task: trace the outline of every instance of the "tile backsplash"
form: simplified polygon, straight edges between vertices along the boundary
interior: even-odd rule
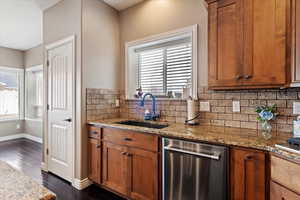
[[[86,105],[87,119],[88,121],[93,120],[99,120],[112,118],[116,118],[120,116],[120,108],[116,107],[115,103],[117,99],[120,99],[120,91],[118,90],[102,89],[92,89],[88,88],[86,92],[87,96],[86,103],[88,104]]]
[[[296,117],[293,113],[293,101],[300,101],[300,88],[292,88],[281,90],[272,89],[262,90],[250,90],[228,91],[214,91],[210,90],[206,87],[203,87],[199,89],[199,101],[208,101],[210,104],[210,112],[202,112],[200,118],[200,123],[206,125],[210,125],[247,128],[254,129],[259,129],[260,126],[256,119],[257,115],[255,111],[256,106],[263,105],[271,105],[276,104],[279,115],[276,120],[273,121],[273,129],[279,131],[288,132],[292,132],[293,121]],[[143,119],[145,109],[151,109],[151,101],[146,102],[145,108],[140,108],[138,100],[125,100],[124,92],[116,90],[96,89],[87,89],[87,120],[93,120],[119,117]],[[160,121],[174,122],[179,123],[184,123],[186,116],[186,101],[182,100],[157,100],[157,109],[161,116]],[[232,112],[232,101],[240,101],[241,111],[237,113]],[[115,106],[115,100],[120,98],[120,108]]]

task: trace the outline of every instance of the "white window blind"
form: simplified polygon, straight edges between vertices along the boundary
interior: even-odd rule
[[[4,70],[0,70],[0,120],[12,119],[16,119],[19,118],[19,76],[18,72],[8,71]]]
[[[147,50],[140,52],[138,56],[138,67],[139,71],[138,76],[139,85],[144,92],[149,92],[157,96],[167,96],[168,92],[181,93],[183,92],[183,88],[187,86],[188,82],[191,81],[192,75],[192,47],[191,43],[185,43],[183,44],[171,45],[155,49]]]

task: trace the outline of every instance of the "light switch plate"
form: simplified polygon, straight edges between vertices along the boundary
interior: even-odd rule
[[[300,113],[300,102],[293,102],[293,114],[299,115]]]
[[[232,108],[233,112],[240,112],[240,101],[233,101],[232,104]]]
[[[209,112],[210,112],[210,103],[208,102],[200,102],[200,111]]]

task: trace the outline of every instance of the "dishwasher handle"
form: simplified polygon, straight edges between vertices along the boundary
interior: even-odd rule
[[[218,153],[213,155],[205,154],[207,153],[196,152],[184,150],[176,148],[174,148],[166,146],[165,148],[164,146],[164,150],[178,152],[186,154],[190,154],[191,155],[203,157],[212,159],[217,160],[221,159],[220,158],[220,154]]]

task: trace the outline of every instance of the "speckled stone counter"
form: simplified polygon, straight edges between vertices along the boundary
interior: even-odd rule
[[[6,163],[1,161],[0,162],[0,199],[3,200],[55,200],[56,198],[55,194],[50,191],[44,187],[40,185],[30,178],[20,172],[16,170]]]
[[[287,139],[292,136],[291,134],[278,132],[274,132],[272,138],[268,140],[264,139],[261,134],[260,131],[252,129],[246,129],[225,127],[211,126],[189,126],[182,124],[171,124],[166,128],[160,129],[156,129],[116,124],[116,122],[124,121],[129,119],[117,118],[119,119],[113,119],[94,121],[90,121],[89,124],[91,125],[108,127],[117,128],[142,132],[152,134],[156,134],[165,137],[170,137],[174,138],[192,140],[200,142],[204,142],[241,147],[257,149],[258,150],[269,151],[282,156],[286,158],[300,163],[300,155],[287,152],[279,149],[275,147],[275,144],[279,144],[286,143]]]

